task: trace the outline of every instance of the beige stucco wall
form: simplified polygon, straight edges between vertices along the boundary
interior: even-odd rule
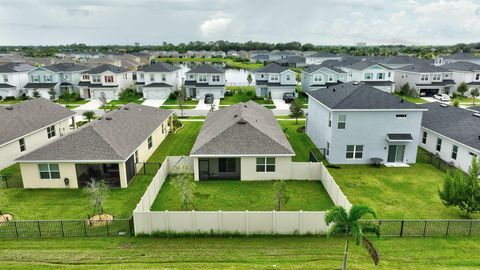
[[[146,162],[159,146],[161,144],[168,134],[169,130],[169,119],[171,118],[169,118],[163,122],[163,124],[158,127],[152,134],[152,141],[153,145],[152,145],[151,149],[148,149],[148,138],[137,148],[138,154],[138,161],[141,162]],[[137,168],[137,173],[141,168],[142,166],[143,165],[139,164],[135,167]]]
[[[64,181],[67,177],[70,181],[69,188],[78,188],[75,166],[75,163],[58,163],[60,172],[60,179],[41,179],[38,166],[38,163],[20,163],[20,165],[22,176],[24,188],[66,188]]]
[[[256,157],[241,157],[241,181],[250,180],[272,180],[291,179],[291,157],[275,157],[275,172],[256,172]]]
[[[66,119],[55,124],[56,136],[48,139],[46,127],[22,138],[25,138],[26,151],[20,152],[19,140],[20,138],[5,145],[0,148],[0,169],[7,167],[15,163],[14,160],[39,148],[59,138],[67,133],[71,131],[70,126],[71,122],[71,118]]]

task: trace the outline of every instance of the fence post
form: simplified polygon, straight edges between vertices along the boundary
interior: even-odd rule
[[[447,221],[446,235],[447,236],[448,236],[450,224],[450,221]]]
[[[147,163],[144,162],[143,171],[144,171],[144,175],[146,175],[146,169]]]
[[[424,237],[426,234],[427,221],[425,221],[423,235]]]
[[[247,209],[245,212],[245,233],[248,237],[249,231],[249,212]]]
[[[133,214],[132,216],[129,220],[129,226],[130,236],[134,236],[134,219]]]
[[[404,223],[404,220],[401,221],[400,238],[401,237],[403,236]]]
[[[61,220],[60,223],[61,225],[62,237],[65,237],[64,233],[63,220]]]
[[[40,225],[40,221],[37,221],[37,225],[38,229],[39,237],[42,237]]]
[[[107,236],[110,236],[109,231],[109,224],[108,226],[109,222],[110,221],[106,220],[106,226],[107,232]]]
[[[17,239],[19,237],[18,233],[17,222],[18,221],[14,221],[16,235]]]
[[[82,222],[84,223],[84,229],[85,237],[87,237],[87,230],[86,225],[86,221]]]
[[[469,236],[471,236],[472,227],[473,223],[473,220],[471,220],[470,223],[469,232]]]

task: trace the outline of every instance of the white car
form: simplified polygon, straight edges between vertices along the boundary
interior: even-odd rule
[[[449,95],[447,94],[438,94],[433,96],[435,97],[434,98],[441,101],[450,101],[451,99]]]

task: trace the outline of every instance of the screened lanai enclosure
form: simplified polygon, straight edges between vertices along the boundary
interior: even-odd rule
[[[198,162],[199,166],[199,180],[241,180],[241,163],[239,158],[219,157],[221,158],[199,158]]]

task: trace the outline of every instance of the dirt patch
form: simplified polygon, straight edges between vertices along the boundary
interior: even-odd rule
[[[114,218],[113,215],[109,214],[103,214],[101,215],[95,215],[88,219],[90,220],[87,221],[89,226],[100,226],[105,225],[108,223],[112,222]]]
[[[13,215],[6,213],[2,215],[0,215],[0,223],[8,222],[9,221],[13,220]]]

